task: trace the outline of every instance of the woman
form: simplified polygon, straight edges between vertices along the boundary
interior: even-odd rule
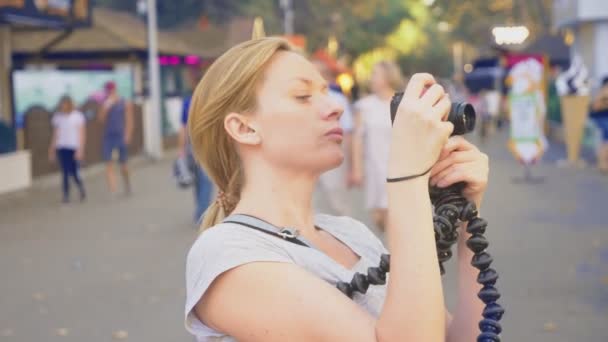
[[[83,160],[86,140],[86,132],[85,117],[80,111],[76,110],[71,97],[67,96],[61,97],[58,108],[58,112],[53,115],[52,122],[53,129],[52,140],[49,149],[49,160],[54,161],[56,157],[60,164],[63,176],[62,180],[63,198],[64,203],[69,202],[70,195],[69,182],[69,176],[73,178],[80,192],[80,200],[83,201],[86,197],[85,189],[82,181],[78,173],[79,166],[79,162]]]
[[[468,183],[465,195],[479,205],[487,182],[487,157],[462,138],[448,138],[453,128],[449,122],[442,121],[450,106],[449,99],[429,74],[415,74],[408,85],[393,128],[388,178],[418,174],[434,165],[431,172],[407,181],[387,183],[389,205],[387,226],[391,256],[391,274],[386,286],[371,286],[365,295],[355,295],[352,300],[335,288],[338,281],[350,281],[354,273],[379,264],[381,254],[387,252],[381,242],[361,223],[351,218],[312,214],[312,196],[319,174],[339,165],[344,157],[341,146],[342,135],[338,125],[342,109],[329,97],[327,84],[311,64],[280,38],[266,38],[241,43],[216,60],[194,92],[188,125],[194,154],[221,192],[218,199],[205,213],[202,226],[204,230],[190,250],[187,261],[186,328],[201,341],[446,341],[473,341],[476,337],[483,304],[477,297],[476,269],[469,265],[472,255],[465,247],[466,231],[459,244],[459,303],[452,317],[445,308],[435,244],[428,187],[429,181],[443,187],[462,180]],[[295,243],[289,236],[295,236],[307,246]],[[289,231],[280,231],[279,227],[292,227]],[[425,86],[429,89],[419,97]]]
[[[373,69],[370,81],[371,94],[358,101],[355,105],[356,114],[355,135],[353,146],[353,183],[358,184],[365,183],[366,208],[371,212],[372,219],[376,227],[383,231],[386,224],[388,201],[385,183],[391,140],[391,123],[389,114],[390,102],[395,92],[402,89],[403,81],[399,67],[394,63],[387,61],[383,61],[376,64]]]

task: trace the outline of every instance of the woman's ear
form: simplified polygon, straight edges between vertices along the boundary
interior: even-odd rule
[[[255,124],[250,121],[249,118],[242,114],[232,112],[227,115],[224,120],[224,126],[226,131],[233,139],[239,143],[247,145],[257,145],[261,143],[261,137],[258,131],[255,126]]]

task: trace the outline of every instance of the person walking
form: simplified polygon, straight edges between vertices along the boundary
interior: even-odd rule
[[[114,151],[118,151],[118,159],[122,176],[125,194],[130,195],[132,191],[128,166],[127,164],[128,154],[127,148],[131,141],[133,126],[133,108],[131,102],[121,97],[117,91],[115,82],[110,81],[105,84],[106,98],[102,105],[99,116],[104,128],[102,150],[102,157],[106,164],[106,179],[111,193],[117,193],[117,184],[113,166],[113,155]]]
[[[196,161],[193,155],[191,143],[187,131],[187,127],[188,117],[191,100],[191,95],[184,97],[181,120],[182,125],[178,134],[179,158],[186,158],[190,171],[192,172],[194,180],[193,186],[195,203],[194,221],[197,226],[200,225],[203,214],[210,204],[213,189],[213,185],[204,171]]]
[[[395,63],[388,61],[381,61],[373,67],[370,83],[372,93],[355,102],[355,132],[353,142],[353,161],[354,169],[352,182],[358,185],[364,183],[366,203],[367,209],[371,211],[373,221],[377,229],[384,231],[387,217],[388,199],[385,182],[387,175],[391,136],[391,123],[389,111],[391,99],[395,92],[402,88],[404,81],[400,69]]]
[[[354,127],[353,117],[350,104],[348,99],[342,92],[340,87],[336,83],[336,74],[327,61],[320,58],[315,58],[311,61],[328,84],[327,95],[340,104],[344,110],[339,120],[340,128],[342,129],[343,137],[342,146],[344,150],[345,159],[339,166],[324,173],[319,177],[319,188],[326,198],[330,211],[339,216],[351,215],[351,206],[349,192],[350,181],[352,165],[352,134]]]
[[[86,197],[85,187],[79,174],[79,162],[83,160],[84,156],[86,137],[86,120],[84,116],[80,111],[76,110],[72,98],[66,95],[61,98],[59,103],[58,110],[52,117],[53,134],[48,153],[50,161],[58,160],[62,171],[62,180],[63,202],[67,204],[70,200],[70,189],[69,178],[72,177],[78,188],[80,193],[80,200],[84,201]]]

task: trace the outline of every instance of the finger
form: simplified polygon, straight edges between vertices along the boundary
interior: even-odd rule
[[[434,117],[438,118],[440,120],[444,120],[447,116],[451,107],[451,101],[449,95],[444,93],[444,95],[439,101],[434,104],[432,109],[431,112],[432,113]]]
[[[459,182],[464,182],[470,185],[485,183],[487,183],[487,176],[488,172],[487,168],[478,163],[467,163],[465,164],[460,164],[451,172],[445,174],[445,176],[440,179],[436,180],[435,185],[439,187],[446,187]]]
[[[435,175],[430,178],[430,185],[435,186],[446,177],[451,174],[458,171],[459,168],[462,168],[462,165],[460,165],[452,164],[440,171]]]
[[[474,173],[470,170],[465,170],[465,168],[457,168],[452,172],[448,173],[442,178],[435,183],[436,186],[441,188],[446,187],[459,182],[469,182],[473,179],[472,174]]]
[[[467,141],[464,137],[456,135],[449,138],[447,142],[442,150],[440,157],[447,155],[454,151],[464,151],[468,150],[477,151],[477,147],[471,143]]]
[[[445,90],[444,89],[441,85],[437,84],[432,84],[422,96],[421,99],[422,103],[423,103],[428,106],[434,106],[443,98],[445,94]]]
[[[431,74],[425,73],[418,73],[413,75],[410,79],[404,92],[404,97],[412,99],[418,99],[424,88],[437,82]]]
[[[452,153],[453,152],[458,150],[462,143],[462,137],[458,136],[453,136],[451,137],[450,137],[445,145],[442,150],[440,155],[440,159]]]
[[[445,121],[439,123],[439,127],[442,133],[445,140],[441,143],[444,145],[446,144],[448,140],[454,129],[454,125],[451,122]]]
[[[475,160],[475,154],[470,151],[456,151],[443,158],[440,158],[438,162],[433,166],[430,177],[432,177],[450,166],[454,164],[470,162]]]

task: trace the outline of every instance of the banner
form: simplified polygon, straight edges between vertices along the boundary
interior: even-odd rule
[[[547,147],[547,142],[543,131],[546,109],[545,98],[544,65],[542,57],[534,56],[512,56],[506,61],[510,68],[507,79],[509,89],[508,100],[511,125],[509,147],[511,151],[519,161],[525,164],[530,164],[539,160]]]
[[[62,95],[70,95],[78,107],[89,101],[103,102],[105,94],[104,84],[109,81],[115,81],[118,93],[124,98],[133,99],[133,74],[130,65],[118,66],[113,70],[27,70],[17,70],[12,73],[13,89],[13,101],[15,109],[15,126],[22,129],[25,115],[32,106],[41,106],[52,113],[56,108]]]
[[[90,0],[0,0],[0,22],[41,27],[60,27],[91,26],[91,4]]]

